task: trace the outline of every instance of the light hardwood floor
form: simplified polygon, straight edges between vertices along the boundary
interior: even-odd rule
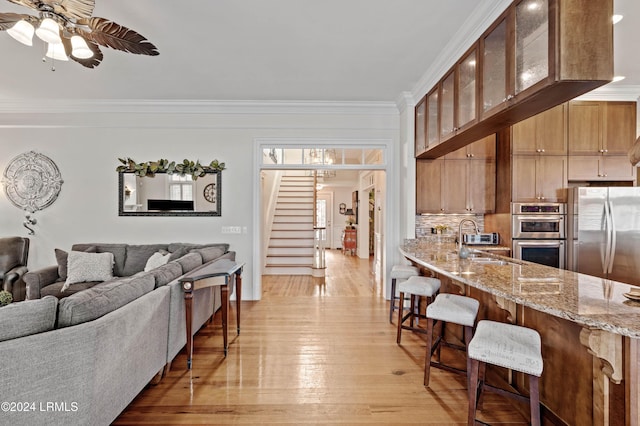
[[[263,276],[263,299],[258,302],[242,302],[241,336],[235,337],[235,306],[229,314],[230,345],[227,359],[223,355],[221,329],[219,317],[198,332],[194,341],[193,370],[187,371],[184,352],[177,356],[170,371],[158,385],[147,387],[115,421],[115,425],[246,424],[406,424],[445,425],[466,423],[467,399],[464,377],[433,368],[429,390],[422,385],[425,347],[422,335],[404,331],[401,346],[396,345],[396,325],[388,322],[388,302],[381,297],[382,287],[371,272],[370,261],[329,250],[327,276],[324,282],[301,276]],[[481,419],[492,424],[526,424],[525,418],[506,400],[494,394],[487,394]]]

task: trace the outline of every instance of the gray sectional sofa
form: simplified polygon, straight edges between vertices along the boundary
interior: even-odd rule
[[[145,245],[111,244],[75,244],[72,251],[84,251],[89,247],[97,253],[114,253],[114,279],[102,282],[84,283],[59,294],[64,282],[58,274],[58,265],[27,273],[25,277],[28,300],[0,308],[0,384],[0,400],[3,404],[2,422],[18,425],[109,425],[152,379],[160,377],[187,342],[183,293],[178,280],[181,276],[207,263],[227,259],[235,260],[235,254],[227,244],[199,245],[176,243]],[[194,333],[209,319],[220,305],[219,289],[201,289],[194,299],[193,313]],[[146,261],[159,250],[177,255],[165,265],[144,272]]]

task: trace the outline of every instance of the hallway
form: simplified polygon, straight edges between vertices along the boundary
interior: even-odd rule
[[[396,326],[388,323],[388,303],[381,297],[382,285],[374,280],[369,260],[345,255],[336,250],[327,250],[328,271],[325,283],[314,282],[312,278],[300,276],[263,276],[263,299],[258,302],[243,302],[240,337],[233,336],[235,315],[231,313],[229,356],[224,359],[219,317],[195,336],[193,370],[186,370],[184,352],[177,356],[170,371],[160,384],[146,388],[113,424],[394,424],[446,425],[466,423],[467,396],[463,377],[436,369],[432,372],[431,389],[423,387],[424,344],[421,336],[408,332],[403,333],[402,347],[395,344]],[[495,395],[487,394],[482,419],[492,424],[525,424],[524,418],[510,405]]]

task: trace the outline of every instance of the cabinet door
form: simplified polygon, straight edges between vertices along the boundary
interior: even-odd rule
[[[482,139],[467,146],[467,152],[468,158],[477,159],[495,159],[496,155],[496,135],[492,134]]]
[[[562,104],[541,113],[536,116],[536,134],[537,148],[539,152],[545,155],[567,155],[567,141],[565,129],[566,119],[565,121],[566,108],[566,104]]]
[[[515,13],[515,91],[516,96],[545,79],[549,76],[549,9],[548,0],[534,2],[522,1],[516,6]]]
[[[631,147],[635,141],[636,127],[636,104],[629,102],[607,102],[604,107],[604,133],[602,150],[609,155],[625,155]]]
[[[599,177],[599,168],[600,156],[578,156],[572,155],[568,157],[568,180],[579,181],[597,180]]]
[[[455,73],[452,71],[443,79],[442,84],[440,98],[440,139],[445,139],[453,134],[455,125],[454,108],[454,89],[455,81],[454,77]]]
[[[441,185],[444,160],[440,159],[438,160],[416,160],[416,208],[417,214],[440,212],[442,211],[442,190]]]
[[[479,213],[488,213],[495,211],[496,171],[495,161],[489,160],[468,160],[468,184],[467,207],[470,212]]]
[[[612,155],[606,155],[601,157],[600,158],[600,164],[599,175],[602,179],[612,181],[610,180],[636,181],[636,167],[632,166],[627,156],[625,155],[616,156]]]
[[[512,154],[537,154],[538,150],[538,146],[536,140],[537,116],[534,116],[516,123],[512,127]]]
[[[480,43],[480,52],[482,75],[482,82],[480,90],[481,102],[481,113],[483,118],[502,110],[506,105],[506,100],[508,91],[507,68],[508,70],[507,53],[507,20],[505,17],[495,25],[485,37],[481,38]]]
[[[418,104],[415,109],[415,154],[418,155],[426,150],[426,127],[425,129],[426,121],[426,96]]]
[[[538,201],[538,195],[536,187],[536,156],[512,156],[512,202],[527,202]]]
[[[562,156],[540,156],[537,161],[536,172],[536,184],[538,196],[540,200],[552,202],[566,202],[567,174],[567,164],[566,157]]]
[[[457,128],[460,129],[468,125],[475,123],[477,117],[476,112],[476,94],[477,72],[477,50],[474,48],[457,66],[458,85],[457,90]]]
[[[468,182],[467,177],[467,160],[445,160],[444,165],[443,186],[443,203],[444,211],[448,213],[464,213],[468,212],[467,199],[468,190],[467,185]]]
[[[598,102],[569,102],[568,111],[568,152],[572,155],[591,155],[600,153],[602,137],[602,104]]]
[[[431,93],[427,95],[427,118],[426,131],[427,145],[430,147],[437,144],[439,141],[439,91],[437,86]]]

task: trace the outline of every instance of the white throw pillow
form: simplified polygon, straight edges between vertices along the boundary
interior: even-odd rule
[[[63,292],[72,284],[82,282],[105,281],[113,279],[113,271],[114,257],[113,253],[108,252],[100,253],[88,253],[75,251],[71,251],[68,256],[67,265],[67,278],[61,290]]]
[[[156,252],[148,259],[144,268],[145,272],[149,271],[165,264],[169,261],[170,253],[163,254],[162,252]]]

